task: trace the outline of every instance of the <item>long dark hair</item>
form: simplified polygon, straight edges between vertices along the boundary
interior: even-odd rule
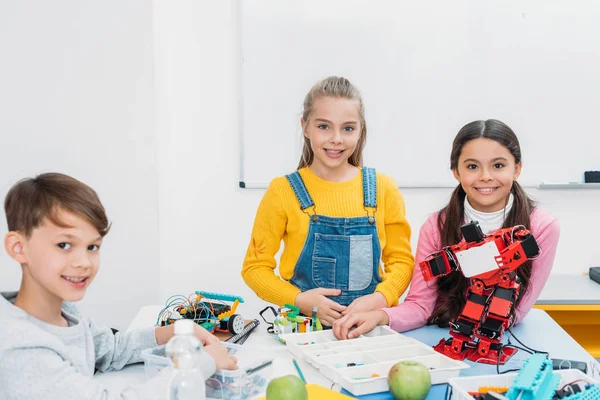
[[[516,165],[521,162],[521,151],[518,139],[510,127],[498,120],[490,119],[474,121],[464,126],[458,133],[453,142],[450,160],[450,165],[453,170],[458,169],[458,161],[465,144],[474,139],[483,138],[494,140],[507,148],[514,157]],[[436,324],[441,327],[447,327],[450,321],[458,317],[466,302],[465,294],[470,280],[463,276],[458,270],[438,279],[438,296],[434,310],[428,320],[428,324]],[[455,244],[463,240],[460,230],[464,217],[464,202],[466,193],[460,184],[454,190],[448,203],[438,214],[437,224],[441,235],[441,247]],[[502,228],[522,225],[530,230],[530,216],[535,204],[516,180],[511,189],[514,199],[512,207],[505,218]],[[523,296],[529,290],[532,264],[528,260],[516,270],[521,285],[519,296],[515,305],[518,305]]]

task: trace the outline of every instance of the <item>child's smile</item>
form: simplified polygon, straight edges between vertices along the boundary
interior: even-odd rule
[[[345,151],[346,150],[323,149],[328,157],[335,159],[340,158]]]
[[[82,288],[86,286],[87,282],[88,276],[83,276],[79,277],[73,276],[64,276],[63,274],[62,278],[66,280],[68,282],[73,286],[77,288]]]
[[[499,187],[497,186],[495,187],[477,187],[476,190],[477,190],[483,195],[488,195],[494,193]]]
[[[472,207],[481,212],[492,212],[500,210],[505,206],[514,181],[518,178],[521,168],[521,163],[515,164],[515,159],[507,148],[495,141],[487,138],[477,138],[466,143],[462,149],[458,163],[458,168],[453,171],[455,177],[460,183],[467,195],[468,200]]]

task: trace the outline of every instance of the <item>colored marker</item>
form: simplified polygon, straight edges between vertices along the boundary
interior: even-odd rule
[[[293,362],[295,367],[297,371],[299,376],[304,383],[306,384],[307,382],[296,360],[297,359],[293,359]]]

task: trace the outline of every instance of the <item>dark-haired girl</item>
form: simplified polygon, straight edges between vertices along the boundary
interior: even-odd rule
[[[516,303],[516,324],[525,317],[537,299],[550,273],[554,260],[560,232],[559,224],[556,218],[536,206],[517,181],[522,167],[520,145],[515,133],[501,121],[491,119],[471,122],[460,130],[454,140],[450,160],[454,176],[459,183],[446,206],[429,217],[421,227],[415,260],[417,265],[430,254],[438,251],[443,247],[455,244],[463,240],[459,227],[466,222],[477,220],[485,233],[501,228],[523,225],[532,232],[542,250],[542,255],[534,261],[528,261],[517,269],[518,279],[521,285],[519,298]],[[397,306],[368,312],[349,313],[334,323],[334,332],[338,338],[351,338],[372,330],[375,326],[388,324],[397,331],[407,331],[430,323],[446,328],[449,322],[459,315],[466,302],[465,295],[470,280],[457,271],[431,282],[425,282],[418,267],[414,269],[409,292],[405,301]]]

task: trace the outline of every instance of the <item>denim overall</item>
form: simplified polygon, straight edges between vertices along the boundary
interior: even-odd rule
[[[382,254],[374,215],[377,208],[377,189],[375,168],[362,167],[364,205],[366,216],[345,218],[320,215],[316,213],[317,208],[307,190],[299,173],[295,172],[286,176],[300,204],[301,209],[309,215],[309,229],[306,241],[294,269],[294,274],[289,281],[303,292],[318,287],[341,289],[341,295],[329,297],[341,305],[349,305],[354,299],[374,292],[377,285],[381,280],[379,269],[379,261]],[[369,216],[368,207],[372,209],[373,216]],[[312,213],[304,211],[311,208]]]

